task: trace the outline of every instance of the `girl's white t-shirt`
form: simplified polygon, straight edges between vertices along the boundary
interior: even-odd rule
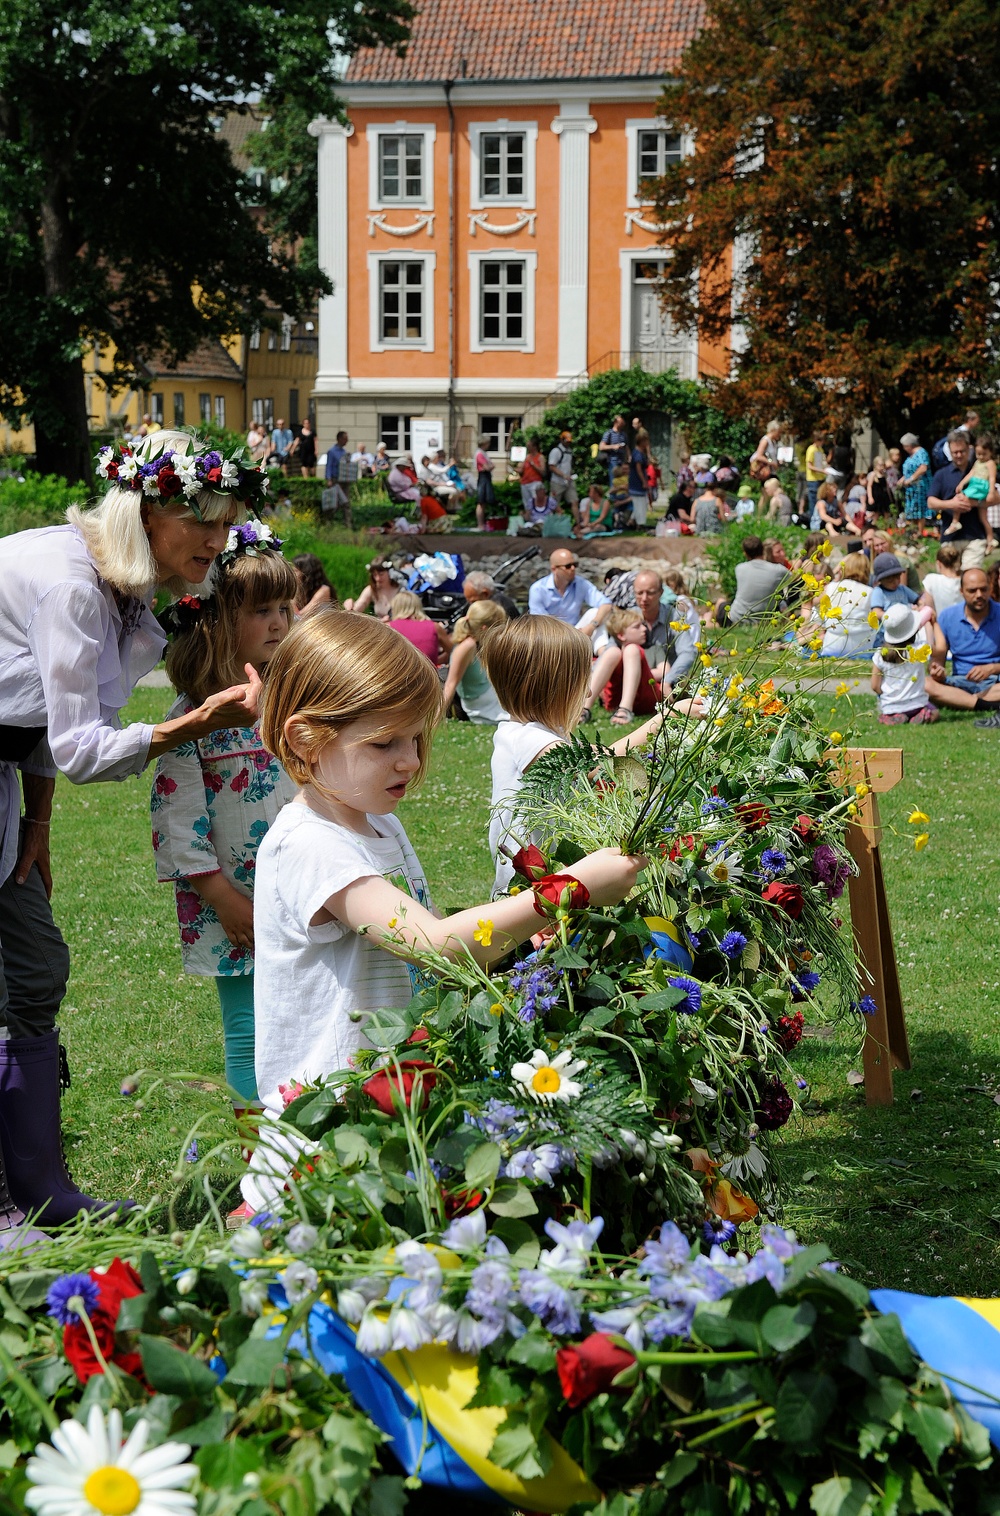
[[[884,715],[903,713],[912,713],[928,703],[925,691],[926,664],[907,660],[900,663],[885,662],[881,648],[873,654],[873,665],[882,673],[882,687],[879,697],[880,713]],[[918,632],[913,645],[918,648],[927,644],[926,630],[922,627]]]
[[[367,817],[379,836],[362,836],[317,814],[305,804],[293,801],[280,812],[258,851],[254,895],[255,957],[255,1069],[260,1098],[269,1111],[280,1113],[284,1104],[278,1087],[294,1080],[306,1082],[353,1066],[353,1053],[367,1045],[363,1022],[351,1018],[359,1012],[407,1005],[414,991],[408,964],[337,920],[309,925],[330,897],[358,880],[379,875],[398,885],[402,892],[429,907],[428,885],[401,823],[392,815]]]
[[[492,760],[492,812],[489,833],[490,848],[496,863],[494,895],[507,889],[514,875],[510,860],[498,850],[506,839],[512,822],[512,802],[520,787],[525,770],[545,748],[565,740],[560,734],[538,722],[523,723],[510,719],[496,728]],[[526,839],[511,838],[508,843],[516,851]]]
[[[872,591],[870,587],[852,580],[843,580],[829,587],[830,609],[839,608],[842,616],[826,623],[822,652],[826,656],[841,656],[870,651],[876,633],[868,623]]]
[[[922,587],[931,594],[937,613],[950,606],[960,603],[962,599],[961,586],[961,579],[934,572],[926,574]]]

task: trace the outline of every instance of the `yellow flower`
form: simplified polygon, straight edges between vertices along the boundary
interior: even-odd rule
[[[498,1017],[502,1015],[504,1010],[504,1005],[498,1002],[491,1005],[489,1009],[491,1015]]]
[[[811,572],[805,572],[803,575],[803,583],[805,587],[810,593],[814,593],[819,590],[820,586],[818,579]]]
[[[829,557],[832,552],[832,544],[828,539],[823,545],[822,549],[824,557]]]
[[[704,649],[704,644],[700,641],[696,641],[695,646],[696,650],[701,651]]]
[[[825,614],[826,614],[826,619],[840,619],[843,614],[842,609],[838,606],[832,606],[832,604]]]
[[[931,648],[929,644],[925,644],[921,646],[909,648],[909,661],[921,663],[927,662],[931,654]]]
[[[734,658],[739,656],[739,650],[735,648],[731,648],[729,656]]]
[[[859,813],[859,807],[851,801],[847,808],[848,815],[853,816],[857,816]]]
[[[726,719],[725,715],[722,715],[715,718],[713,723],[721,727],[724,723]]]
[[[829,734],[830,743],[837,746],[843,742],[843,735],[838,731],[834,731]]]
[[[513,883],[509,888],[509,894],[513,896],[521,893],[523,887]]]
[[[712,659],[707,653],[702,653],[700,656],[700,660],[703,666],[710,667],[712,663]]]
[[[880,619],[874,610],[868,613],[867,620],[868,624],[873,630],[877,629],[880,623]]]
[[[919,852],[926,846],[929,840],[929,833],[921,833],[915,837],[914,842],[915,850]]]
[[[394,929],[398,924],[398,919],[395,915],[388,921],[388,929]]]
[[[869,792],[869,786],[864,783],[859,783],[855,788],[855,793],[858,798],[864,798]]]
[[[908,824],[925,825],[929,824],[930,820],[929,816],[919,809],[915,809],[908,817]]]
[[[669,623],[671,629],[677,631],[685,629],[687,624],[684,622],[674,620]]]
[[[845,696],[848,692],[848,685],[843,680],[837,684],[835,691],[835,696],[838,698]]]
[[[487,948],[491,945],[494,927],[493,920],[487,920],[479,919],[477,922],[477,929],[473,935],[475,941]]]
[[[819,601],[818,606],[821,617],[828,617],[831,607],[831,603],[829,595],[824,592]]]
[[[808,646],[815,651],[821,650],[823,643],[822,635],[809,639]]]

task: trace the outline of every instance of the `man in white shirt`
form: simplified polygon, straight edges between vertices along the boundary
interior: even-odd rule
[[[566,503],[574,507],[578,504],[578,496],[573,476],[572,436],[570,431],[562,430],[559,441],[548,454],[549,478],[551,495],[557,502]]]
[[[531,585],[529,592],[529,613],[535,615],[551,615],[588,634],[603,621],[610,608],[610,602],[587,578],[577,576],[578,561],[574,552],[567,548],[557,548],[550,556],[550,574]],[[581,621],[587,608],[593,609],[594,614]]]
[[[372,472],[375,460],[373,454],[369,451],[364,443],[359,443],[358,448],[351,456],[351,463],[358,466],[358,476],[365,476]]]

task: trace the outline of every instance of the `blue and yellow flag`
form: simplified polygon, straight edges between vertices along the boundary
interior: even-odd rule
[[[693,958],[684,943],[681,931],[674,921],[660,917],[643,918],[651,933],[651,945],[647,952],[647,957],[651,954],[687,972],[693,968]]]
[[[917,1354],[948,1383],[949,1389],[970,1415],[987,1427],[993,1445],[1000,1448],[1000,1300],[953,1297],[929,1297],[893,1290],[875,1290],[871,1296],[873,1304],[884,1313],[896,1313],[909,1342]]]

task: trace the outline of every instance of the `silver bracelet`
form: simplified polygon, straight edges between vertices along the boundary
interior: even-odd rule
[[[50,827],[51,823],[38,820],[34,818],[24,817],[25,824],[31,824],[46,827]]]

